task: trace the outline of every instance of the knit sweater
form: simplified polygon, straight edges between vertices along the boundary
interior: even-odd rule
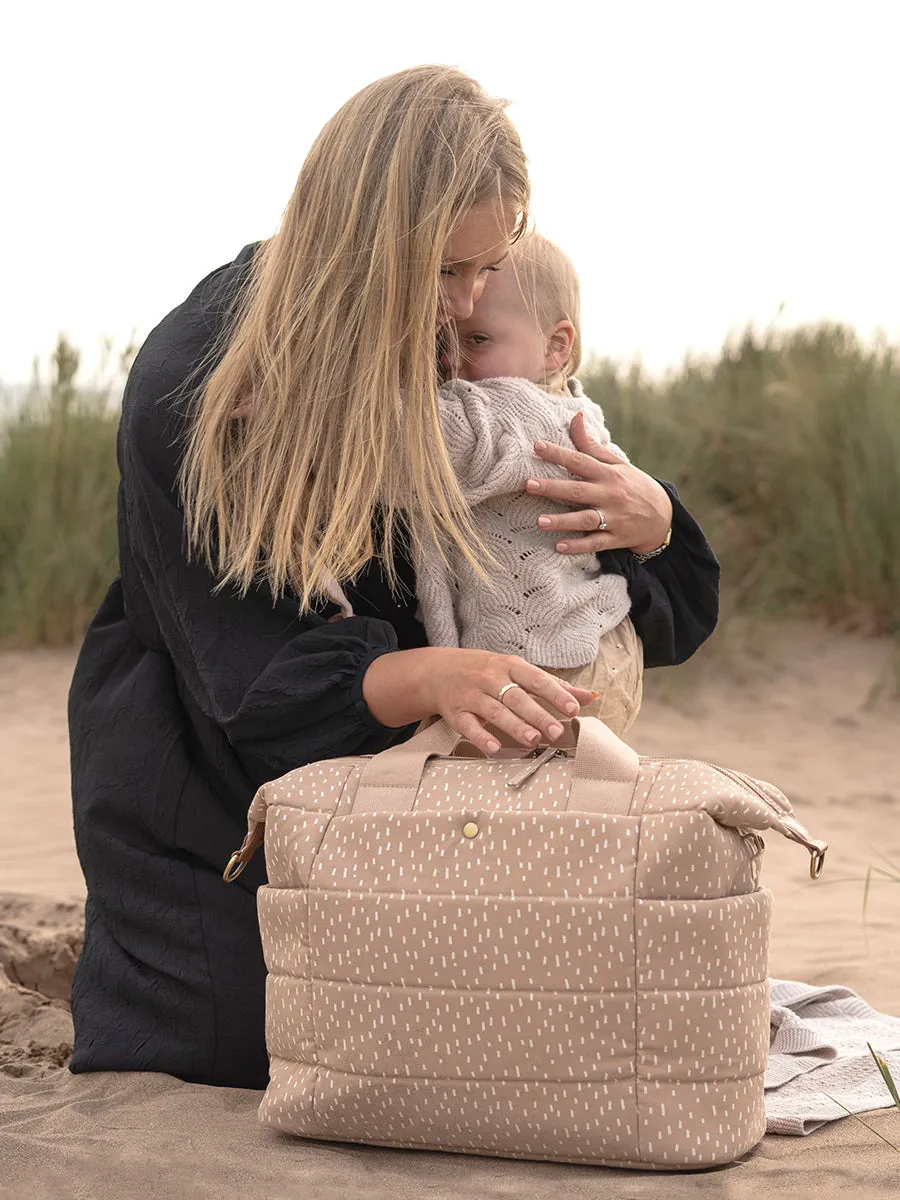
[[[565,394],[555,395],[522,378],[498,378],[474,384],[457,379],[439,389],[440,414],[445,443],[477,531],[498,562],[496,568],[488,563],[489,586],[482,582],[460,552],[450,547],[445,565],[435,544],[417,538],[415,552],[419,613],[431,645],[479,648],[517,655],[548,669],[578,667],[594,661],[601,636],[619,624],[631,610],[627,584],[622,575],[604,574],[596,554],[564,555],[556,552],[554,533],[537,529],[541,513],[573,511],[570,507],[524,492],[526,480],[536,474],[571,479],[567,471],[536,459],[532,444],[539,439],[570,447],[569,420],[581,410],[592,437],[624,458],[623,452],[611,444],[601,410],[585,396],[577,380],[570,380]]]

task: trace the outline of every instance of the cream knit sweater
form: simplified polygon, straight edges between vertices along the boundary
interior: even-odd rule
[[[487,649],[520,656],[537,665],[550,668],[580,667],[595,660],[601,635],[618,625],[629,613],[630,601],[624,577],[604,573],[595,554],[563,555],[555,551],[555,535],[536,528],[540,513],[572,509],[524,492],[526,479],[536,474],[571,478],[566,471],[535,458],[532,444],[539,439],[571,447],[567,425],[576,412],[584,411],[589,434],[625,459],[623,452],[611,444],[600,408],[585,397],[578,380],[569,380],[567,394],[553,394],[524,379],[500,378],[473,384],[457,379],[439,389],[440,411],[445,443],[478,532],[501,565],[490,569],[490,587],[483,584],[460,553],[449,549],[449,565],[443,563],[437,547],[417,538],[414,550],[420,615],[431,645]]]

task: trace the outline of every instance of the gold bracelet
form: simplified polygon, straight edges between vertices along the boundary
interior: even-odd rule
[[[643,563],[662,554],[665,549],[669,546],[671,540],[672,530],[670,527],[662,544],[655,549],[645,553],[641,553],[632,551],[638,562]]]

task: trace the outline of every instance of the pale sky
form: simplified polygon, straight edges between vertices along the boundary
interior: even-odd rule
[[[93,359],[102,335],[143,337],[209,271],[276,228],[306,151],[322,124],[358,88],[395,70],[429,61],[459,65],[494,94],[507,97],[531,162],[535,225],[570,253],[582,279],[584,343],[619,360],[640,356],[652,371],[677,363],[687,350],[715,352],[729,332],[749,322],[789,324],[826,318],[846,320],[868,337],[877,326],[900,341],[900,165],[898,159],[900,4],[895,0],[754,0],[601,0],[588,5],[485,0],[457,5],[397,0],[322,3],[120,2],[49,3],[31,0],[6,9],[0,99],[3,113],[0,204],[4,231],[0,381],[25,380],[34,354],[47,356],[61,328]]]

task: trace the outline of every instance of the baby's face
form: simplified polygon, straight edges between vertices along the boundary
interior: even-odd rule
[[[457,377],[473,382],[490,378],[512,376],[539,382],[544,379],[547,371],[545,338],[534,314],[529,312],[521,293],[513,265],[508,261],[489,275],[483,293],[476,303],[471,317],[455,322],[459,344],[459,362],[446,364]]]

